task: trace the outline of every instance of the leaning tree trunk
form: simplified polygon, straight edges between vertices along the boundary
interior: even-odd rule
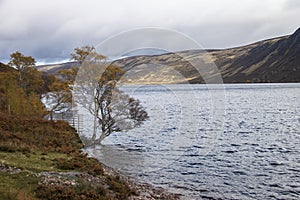
[[[95,113],[94,115],[94,119],[93,132],[92,139],[94,142],[96,138],[97,126],[97,118]]]
[[[98,108],[98,107],[96,103],[95,102],[94,113],[94,121],[93,130],[92,141],[95,141],[96,137],[97,127],[98,111],[99,113]]]
[[[101,144],[103,140],[107,137],[106,134],[102,133],[99,138],[98,138],[96,142],[97,144]]]

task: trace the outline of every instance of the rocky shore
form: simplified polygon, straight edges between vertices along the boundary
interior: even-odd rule
[[[113,169],[102,164],[98,160],[89,157],[86,153],[82,152],[83,145],[75,130],[66,123],[61,121],[55,122],[39,119],[35,119],[12,116],[8,116],[0,113],[0,135],[1,139],[0,144],[0,199],[32,199],[59,200],[63,199],[82,200],[92,200],[96,199],[105,200],[112,200],[116,199],[129,200],[152,200],[156,199],[169,200],[180,199],[180,195],[169,193],[161,188],[154,187],[148,184],[138,183],[122,175]]]
[[[143,183],[138,183],[131,180],[127,177],[120,175],[120,173],[109,167],[103,165],[104,173],[105,173],[111,176],[120,176],[122,179],[124,181],[133,189],[137,191],[137,195],[136,195],[129,197],[129,200],[176,200],[180,199],[181,195],[168,192],[164,189],[160,187],[155,187],[149,184]]]
[[[73,187],[79,184],[78,181],[79,180],[93,184],[101,184],[106,185],[105,181],[102,177],[90,175],[90,174],[82,172],[54,172],[56,171],[48,172],[42,172],[38,173],[30,171],[26,171],[32,175],[39,178],[38,185],[41,186],[46,186]],[[123,176],[112,168],[103,165],[104,174],[108,176],[116,177],[120,177],[123,181],[127,183],[131,190],[135,191],[135,194],[128,197],[128,200],[176,200],[180,199],[181,194],[173,194],[166,191],[162,188],[154,187],[148,184],[144,183],[137,183],[131,180],[127,177]],[[0,172],[3,172],[11,174],[17,174],[22,172],[22,170],[18,168],[14,167],[8,166],[0,162]],[[81,199],[85,199],[84,195]]]

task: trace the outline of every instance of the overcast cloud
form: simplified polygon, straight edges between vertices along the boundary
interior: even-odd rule
[[[160,27],[179,31],[193,38],[205,48],[224,48],[242,45],[268,38],[292,33],[299,27],[300,9],[300,0],[294,0],[105,0],[50,0],[0,0],[0,61],[6,62],[12,52],[17,50],[34,57],[40,62],[53,62],[68,59],[69,55],[73,48],[85,45],[96,45],[115,34],[133,29],[147,27]]]

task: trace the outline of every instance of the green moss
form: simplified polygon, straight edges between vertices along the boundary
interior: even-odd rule
[[[30,173],[24,172],[19,173],[17,174],[13,174],[2,172],[0,172],[0,199],[35,199],[33,196],[34,192],[36,189],[38,180],[36,176]]]
[[[10,153],[4,152],[0,152],[0,154],[1,162],[7,165],[16,167],[24,170],[28,170],[36,172],[49,171],[62,171],[57,168],[56,158],[57,159],[69,159],[68,155],[59,153],[49,153],[45,155],[43,153],[39,153],[39,152],[34,154],[32,153],[27,153],[25,154],[20,152]]]

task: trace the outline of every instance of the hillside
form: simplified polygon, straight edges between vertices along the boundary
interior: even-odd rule
[[[46,65],[41,65],[37,66],[37,69],[42,72],[47,72],[49,74],[56,74],[59,70],[63,69],[67,69],[71,68],[78,65],[77,64],[76,62],[67,62],[65,63],[56,64]]]
[[[6,72],[4,73],[9,72],[10,72],[17,71],[12,68],[0,62],[0,72]]]
[[[71,199],[77,200],[82,199],[89,200],[100,199],[98,200],[133,199],[166,199],[171,200],[179,199],[178,195],[168,193],[159,188],[155,188],[145,184],[139,184],[129,181],[128,179],[100,163],[96,159],[87,157],[81,150],[83,145],[74,128],[70,127],[66,122],[60,121],[55,122],[41,119],[34,119],[29,117],[11,116],[0,112],[0,135],[1,139],[0,144],[0,180],[0,199],[52,200]]]
[[[178,195],[168,193],[159,188],[155,188],[146,184],[138,184],[128,180],[128,179],[115,171],[103,165],[95,159],[89,157],[81,150],[84,146],[76,130],[66,122],[62,121],[54,121],[43,119],[47,113],[40,99],[39,88],[32,87],[35,81],[40,87],[40,76],[30,76],[26,79],[31,87],[29,93],[27,87],[23,88],[16,70],[1,63],[0,64],[0,161],[0,199],[17,199],[30,200],[36,199],[50,200],[72,199],[77,200],[112,199],[179,199]],[[38,70],[33,70],[36,74],[30,73],[34,75],[39,74]]]
[[[118,65],[127,71],[126,81],[130,83],[143,84],[180,83],[184,82],[197,83],[204,83],[202,76],[204,73],[200,73],[190,64],[195,63],[202,69],[207,69],[204,76],[213,83],[216,72],[208,68],[215,64],[219,70],[225,83],[268,82],[300,82],[300,28],[293,35],[286,36],[265,40],[248,45],[234,48],[217,50],[190,50],[179,52],[148,56],[134,56],[118,60],[113,63]],[[63,64],[57,65],[39,66],[39,70],[53,73],[62,68],[67,68],[73,66],[70,62]]]

